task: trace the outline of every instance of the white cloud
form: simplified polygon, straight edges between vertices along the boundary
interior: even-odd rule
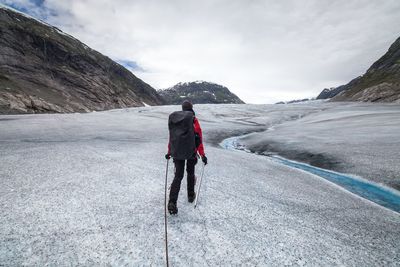
[[[93,48],[115,59],[137,62],[147,72],[135,72],[135,74],[156,88],[165,88],[182,81],[205,80],[225,85],[245,101],[255,103],[270,103],[283,100],[316,96],[323,88],[340,85],[361,74],[388,49],[389,45],[398,37],[400,25],[400,1],[395,0],[379,1],[357,0],[326,1],[259,1],[211,0],[201,1],[179,0],[163,1],[145,0],[141,1],[119,0],[114,1],[96,0],[72,0],[68,1],[48,0],[43,3],[39,10],[48,9],[46,20],[79,39]],[[23,0],[7,2],[25,2]]]

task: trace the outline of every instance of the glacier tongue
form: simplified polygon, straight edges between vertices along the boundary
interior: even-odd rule
[[[168,139],[167,120],[169,114],[180,106],[144,107],[83,114],[0,116],[0,265],[103,265],[122,266],[164,265],[163,215],[165,160],[166,144]],[[206,150],[209,162],[205,169],[201,197],[196,210],[187,201],[185,180],[182,185],[178,203],[179,215],[168,217],[170,262],[172,266],[237,265],[265,266],[288,265],[345,265],[368,266],[381,265],[394,266],[398,263],[400,232],[400,215],[349,193],[339,187],[316,176],[274,162],[265,157],[221,149],[213,144],[229,136],[261,129],[293,119],[303,118],[339,104],[313,104],[303,105],[196,105],[195,109],[205,134]],[[173,177],[173,166],[169,167],[169,183]]]

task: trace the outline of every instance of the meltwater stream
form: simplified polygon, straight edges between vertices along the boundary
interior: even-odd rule
[[[269,156],[270,159],[285,165],[295,168],[317,175],[338,185],[346,189],[351,192],[385,207],[400,213],[400,194],[393,189],[387,188],[378,184],[359,178],[344,174],[312,166],[311,165],[290,160],[276,156]],[[224,140],[220,143],[220,146],[226,149],[233,150],[238,150],[247,152],[251,151],[246,150],[244,146],[240,145],[239,140],[240,137],[232,137]]]

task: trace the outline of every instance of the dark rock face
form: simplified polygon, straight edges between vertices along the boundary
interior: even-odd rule
[[[332,90],[333,89],[324,88],[322,92],[321,90],[321,92],[317,97],[317,99],[325,99],[330,98],[330,93]]]
[[[56,28],[6,8],[0,8],[0,114],[54,112],[85,112],[127,107],[162,104],[162,99],[152,87],[136,77],[129,71],[105,56],[93,50],[74,38],[62,32]]]
[[[245,104],[242,100],[234,94],[230,92],[228,88],[217,84],[207,82],[199,81],[194,82],[184,83],[179,83],[173,87],[163,90],[158,90],[158,92],[164,99],[167,104],[181,104],[185,100],[190,100],[192,103],[197,104]]]
[[[323,99],[332,98],[332,101],[356,101],[379,102],[400,102],[400,38],[398,38],[391,46],[387,52],[369,68],[365,74],[352,80],[348,84],[332,89],[324,89],[316,99]]]
[[[336,87],[329,88],[325,88],[317,97],[317,99],[327,99],[332,98],[337,95],[343,91],[347,90],[352,84],[352,82],[359,78],[357,78],[353,80],[348,84],[346,85],[342,85],[335,88]]]
[[[334,87],[332,88],[327,88],[323,89],[323,91],[318,95],[316,99],[326,99],[331,98],[337,94],[338,92],[335,90],[340,87],[334,88]]]

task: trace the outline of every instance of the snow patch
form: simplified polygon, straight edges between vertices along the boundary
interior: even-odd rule
[[[64,36],[77,40],[80,42],[79,40],[72,36],[68,34],[57,28],[57,27],[52,26],[50,27],[54,28],[57,32],[58,33]],[[88,45],[87,47],[84,43],[83,45],[86,50],[88,47]]]

